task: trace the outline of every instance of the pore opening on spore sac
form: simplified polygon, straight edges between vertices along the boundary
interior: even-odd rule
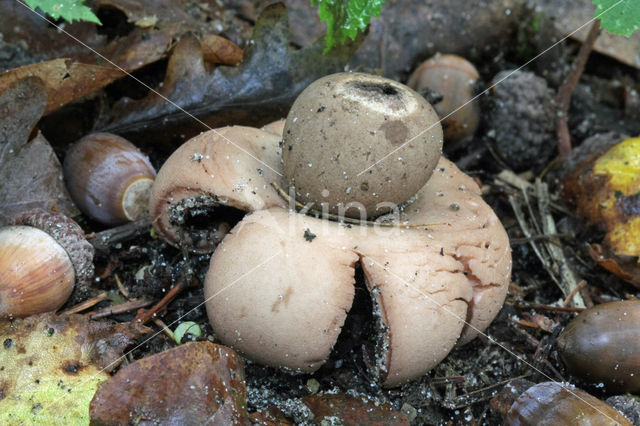
[[[401,88],[387,82],[367,81],[350,81],[345,83],[343,87],[347,97],[357,102],[362,102],[370,106],[369,108],[385,110],[389,110],[389,112],[396,112],[405,110],[408,106],[406,103],[407,99],[406,95]]]
[[[395,87],[388,83],[378,83],[359,81],[351,83],[352,87],[357,90],[371,94],[381,96],[381,95],[388,96],[394,96],[399,94],[398,90]]]

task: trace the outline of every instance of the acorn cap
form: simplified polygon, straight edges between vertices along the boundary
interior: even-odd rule
[[[57,241],[64,249],[68,255],[74,267],[76,279],[76,284],[85,284],[93,277],[94,271],[93,259],[94,249],[92,245],[86,240],[84,232],[80,226],[73,220],[62,213],[48,212],[39,208],[25,212],[14,220],[14,224],[31,226],[44,231]]]

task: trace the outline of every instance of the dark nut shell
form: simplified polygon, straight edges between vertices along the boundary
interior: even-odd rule
[[[305,204],[313,201],[317,210],[325,207],[333,214],[343,215],[352,202],[359,205],[346,211],[346,216],[361,217],[360,204],[365,208],[367,217],[375,216],[388,211],[391,204],[402,203],[417,193],[429,179],[441,154],[442,144],[442,129],[433,107],[421,96],[406,86],[386,78],[360,73],[338,73],[319,79],[306,88],[297,98],[288,115],[284,130],[284,144],[283,148],[284,174],[290,186],[295,187],[297,200]]]
[[[79,209],[93,219],[107,225],[115,225],[138,219],[147,209],[151,189],[156,173],[146,156],[127,140],[116,135],[107,133],[93,133],[82,138],[71,147],[64,160],[64,175],[68,190]]]
[[[587,393],[572,386],[554,382],[544,382],[531,387],[516,400],[509,411],[504,423],[509,426],[545,426],[568,425],[593,426],[608,426],[617,424],[623,426],[631,426],[630,422],[620,413],[604,402]]]
[[[478,71],[468,60],[456,55],[447,54],[435,56],[424,62],[413,72],[408,81],[407,85],[418,92],[423,89],[429,89],[438,93],[443,96],[442,100],[433,106],[442,120],[445,140],[456,141],[474,134],[479,124],[479,109],[476,101],[472,102],[474,87],[479,77]]]
[[[640,390],[640,300],[632,300],[601,304],[586,310],[569,323],[563,333],[557,340],[558,350],[564,363],[571,374],[593,384],[603,383],[607,392],[636,392]]]

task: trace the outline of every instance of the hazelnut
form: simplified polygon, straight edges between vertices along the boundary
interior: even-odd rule
[[[479,77],[478,71],[470,62],[460,56],[449,54],[435,56],[429,59],[416,68],[408,80],[407,85],[418,92],[425,89],[434,91],[443,96],[441,101],[433,105],[442,121],[445,140],[452,141],[460,140],[475,133],[479,123],[479,110],[477,102],[473,101],[474,93],[474,87]]]
[[[16,224],[0,228],[0,317],[16,318],[56,310],[64,304],[72,292],[75,283],[85,283],[93,276],[93,248],[84,237],[83,231],[73,220],[59,213],[49,213],[38,208],[22,215],[15,220]]]
[[[148,158],[131,143],[125,139],[116,135],[107,133],[93,133],[82,138],[72,145],[64,160],[64,179],[73,200],[80,210],[91,218],[107,225],[115,225],[139,219],[147,210],[150,191],[156,174]]]
[[[427,182],[441,154],[442,146],[442,129],[434,109],[424,98],[405,85],[386,78],[360,73],[339,73],[324,77],[312,83],[297,97],[287,117],[283,135],[284,141],[282,152],[284,175],[290,187],[295,187],[296,201],[315,204],[317,211],[325,208],[332,214],[362,218],[376,216],[389,211],[389,205],[402,203],[410,198]]]

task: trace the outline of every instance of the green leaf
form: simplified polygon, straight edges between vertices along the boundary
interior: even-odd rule
[[[194,322],[188,321],[182,323],[178,325],[173,334],[174,336],[174,340],[179,344],[181,344],[183,338],[186,334],[190,334],[195,337],[201,337],[201,330],[198,324]]]
[[[593,0],[593,4],[596,5],[595,19],[601,19],[601,27],[610,33],[624,35],[628,37],[637,29],[640,24],[640,1],[636,0]]]
[[[345,42],[349,39],[354,40],[359,31],[364,31],[369,24],[372,16],[378,17],[381,12],[381,6],[387,0],[311,0],[311,4],[318,7],[319,16],[322,21],[327,23],[327,34],[325,40],[325,53],[337,44],[341,44]]]
[[[45,13],[55,19],[61,18],[71,23],[75,20],[93,22],[100,25],[102,24],[91,9],[83,4],[84,0],[24,0],[27,5],[34,10],[39,8]]]

